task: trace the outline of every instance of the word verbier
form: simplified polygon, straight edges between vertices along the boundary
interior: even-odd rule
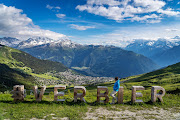
[[[16,85],[13,87],[12,94],[12,98],[14,98],[14,101],[24,101],[24,99],[26,96],[26,90],[24,89],[24,85]],[[151,91],[151,101],[155,103],[158,98],[162,103],[163,101],[162,97],[165,95],[165,90],[163,87],[159,86],[152,86]],[[108,92],[109,94],[108,88],[105,86],[97,86],[97,102],[99,102],[108,103],[109,101]],[[74,102],[77,102],[77,99],[79,99],[84,102],[86,102],[84,98],[84,97],[86,94],[86,88],[83,86],[74,86]],[[142,102],[143,102],[142,100],[138,99],[135,98],[139,97],[143,97],[143,94],[140,92],[135,92],[139,90],[144,90],[146,89],[142,86],[132,86],[132,90],[131,103]],[[60,85],[55,85],[54,88],[54,101],[65,101],[65,99],[58,99],[58,96],[64,96],[64,92],[58,92],[58,90],[65,90],[66,88],[66,86]],[[37,86],[34,86],[33,89],[36,101],[40,102],[41,101],[42,101],[43,96],[46,89],[46,86],[42,86],[40,91],[39,91]],[[123,104],[123,97],[124,89],[122,85],[119,89],[118,94],[118,104]],[[101,97],[104,97],[105,99],[104,101],[100,100]],[[82,91],[84,93],[78,93],[78,91]],[[158,91],[160,92],[157,92]]]

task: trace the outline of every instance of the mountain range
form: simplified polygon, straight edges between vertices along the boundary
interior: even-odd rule
[[[166,66],[174,64],[180,62],[180,45],[176,46],[173,47],[173,48],[166,50],[160,53],[154,55],[152,58],[158,65],[162,66]]]
[[[180,62],[179,53],[180,55],[180,38],[179,36],[175,36],[171,41],[164,39],[158,39],[157,41],[153,40],[136,40],[132,43],[125,47],[126,50],[129,50],[143,55],[153,60],[154,62],[162,67],[163,67]]]
[[[75,71],[68,68],[61,63],[47,60],[42,60],[32,56],[29,54],[20,50],[5,46],[0,44],[0,90],[3,90],[12,89],[12,86],[16,84],[24,84],[28,89],[33,87],[31,86],[36,85],[40,86],[44,85],[48,85],[47,86],[51,85],[63,84],[69,86],[73,84],[74,85],[81,85],[88,84],[90,85],[100,83],[108,82],[112,80],[112,78],[108,77],[92,77],[83,75],[76,72]]]
[[[28,88],[32,87],[33,83],[37,85],[37,79],[40,79],[40,81],[45,78],[49,79],[50,77],[53,81],[53,77],[54,79],[56,78],[50,75],[47,75],[48,72],[56,72],[56,73],[60,72],[64,72],[68,70],[69,69],[62,64],[57,62],[56,62],[45,60],[41,60],[34,57],[25,52],[2,45],[0,45],[0,89],[7,89],[12,86],[18,84],[24,84]]]
[[[0,44],[5,45],[11,47],[17,47],[17,45],[21,42],[23,41],[20,40],[15,38],[9,37],[2,37],[4,38],[0,38]]]
[[[175,46],[176,46],[180,45],[180,41],[169,41],[165,39],[158,39],[157,41],[153,40],[136,40],[132,43],[125,47],[126,50],[134,51],[135,52],[143,55],[147,57],[151,57],[150,58],[156,54],[157,54],[172,48]]]
[[[62,40],[53,40],[49,38],[43,38],[40,37],[36,38],[29,38],[28,40],[19,42],[20,43],[15,46],[12,47],[17,48],[30,54],[37,58],[49,60],[63,63],[64,65],[77,71],[83,74],[91,76],[101,76],[112,77],[116,76],[125,77],[144,73],[152,71],[156,69],[158,69],[158,65],[156,65],[153,61],[146,57],[142,55],[122,49],[123,48],[113,46],[91,45],[81,45],[73,42],[67,39]]]

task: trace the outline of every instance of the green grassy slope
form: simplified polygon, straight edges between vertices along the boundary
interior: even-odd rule
[[[67,100],[63,103],[52,102],[54,99],[53,88],[47,88],[42,102],[36,103],[34,95],[27,95],[24,102],[17,103],[13,101],[10,94],[0,94],[0,118],[9,119],[29,119],[33,118],[44,119],[42,118],[48,119],[52,119],[54,117],[58,119],[63,117],[67,117],[70,119],[83,119],[90,108],[90,113],[95,112],[96,109],[101,108],[114,111],[112,112],[123,111],[128,110],[132,112],[136,112],[137,116],[140,113],[137,113],[140,110],[150,110],[154,111],[163,109],[167,111],[172,111],[173,114],[180,112],[180,100],[179,102],[180,94],[180,63],[177,63],[166,68],[145,74],[140,75],[136,76],[132,76],[121,80],[122,82],[121,84],[124,88],[124,104],[120,104],[110,105],[112,98],[110,96],[110,102],[105,105],[96,103],[97,97],[97,86],[86,86],[86,96],[84,97],[87,103],[79,103],[81,102],[75,103],[73,101],[73,88],[66,88],[69,90],[64,90],[65,94],[62,98]],[[163,97],[164,103],[160,103],[158,102],[154,104],[150,103],[151,97],[151,86],[157,86],[157,85],[161,86],[165,88],[166,92],[165,96]],[[131,87],[134,85],[140,86],[141,85],[145,87],[145,90],[141,91],[144,97],[136,99],[142,99],[145,103],[131,105],[130,100],[131,102]],[[113,82],[109,83],[100,84],[100,86],[107,86],[109,90],[109,95],[113,89]],[[159,119],[158,117],[156,118],[154,114],[148,113],[150,114],[144,114],[144,117],[148,119]],[[129,119],[136,119],[135,117],[129,116]],[[99,116],[99,119],[103,119],[102,116]],[[170,116],[170,118],[174,118]]]
[[[46,60],[41,60],[36,58],[32,56],[27,53],[11,48],[10,47],[2,46],[0,49],[0,60],[1,58],[0,62],[5,63],[11,66],[12,68],[12,66],[17,67],[27,67],[31,68],[32,72],[40,74],[38,73],[45,73],[50,71],[63,72],[67,70],[68,68],[63,65],[63,64],[56,62],[54,62]]]
[[[0,94],[0,109],[2,109],[2,118],[15,120],[18,119],[30,119],[34,118],[41,119],[45,118],[48,120],[55,118],[59,119],[65,117],[69,119],[78,120],[82,119],[86,117],[86,113],[90,110],[90,114],[96,112],[96,109],[101,108],[111,111],[111,113],[119,111],[120,112],[127,111],[136,112],[135,115],[138,111],[149,110],[159,110],[163,109],[167,111],[171,111],[174,113],[179,113],[180,111],[179,107],[180,107],[179,95],[170,93],[166,93],[164,97],[163,96],[164,103],[160,103],[158,102],[154,104],[150,103],[151,97],[151,92],[150,88],[146,88],[146,90],[140,92],[144,93],[142,98],[138,98],[136,99],[141,99],[145,102],[143,103],[131,105],[130,100],[131,102],[131,89],[125,86],[130,85],[132,84],[130,83],[122,83],[121,86],[124,86],[124,104],[119,104],[111,105],[109,104],[112,100],[111,96],[108,104],[100,104],[96,103],[97,97],[97,86],[90,86],[86,87],[86,96],[84,97],[87,102],[88,103],[85,103],[78,101],[78,103],[73,103],[74,99],[73,88],[68,90],[65,90],[65,96],[61,97],[61,99],[66,99],[66,101],[62,103],[63,102],[54,102],[54,97],[53,88],[47,88],[46,91],[45,95],[43,97],[43,101],[39,102],[36,102],[35,99],[34,95],[27,95],[24,102],[17,102],[19,103],[13,102],[13,100],[10,94]],[[109,95],[112,91],[113,89],[113,84],[111,83],[103,83],[105,84],[100,84],[100,86],[107,86],[109,90]],[[147,119],[158,119],[158,117],[151,117],[155,114],[148,113],[150,114],[144,114],[144,117],[149,116],[151,116]],[[104,118],[105,120],[105,118],[95,113],[100,120]],[[132,116],[127,116],[129,117],[125,119],[132,119],[132,118]],[[135,116],[133,119],[136,119]],[[118,116],[121,117],[122,119],[122,116]]]
[[[156,85],[163,86],[169,94],[170,93],[179,93],[180,95],[180,63],[179,63],[172,65],[167,67],[167,68],[162,69],[152,72],[149,73],[136,76],[129,77],[124,80],[128,80],[128,81],[124,83],[128,85],[127,87],[130,87],[132,85],[138,85],[136,84],[144,86],[147,88],[152,87],[150,86]]]
[[[32,76],[34,76],[50,79],[59,79],[57,78],[46,74],[44,73],[51,72],[63,72],[67,70],[68,68],[63,65],[63,64],[46,60],[41,60],[34,57],[24,52],[11,48],[6,46],[0,45],[0,86],[1,86],[0,90],[8,89],[8,88],[13,86],[15,84],[25,84],[27,89],[29,87],[34,83],[35,78]]]
[[[33,84],[35,79],[34,78],[33,76],[26,74],[20,71],[19,71],[9,68],[10,67],[4,64],[0,64],[0,90],[3,91],[12,89],[12,86],[19,84],[22,84],[26,86],[26,88],[29,88],[30,89]]]
[[[44,60],[38,59],[24,52],[19,53],[17,52],[15,53],[14,54],[13,52],[12,57],[18,61],[19,61],[23,63],[24,63],[24,65],[31,68],[32,70],[33,68],[33,72],[38,74],[50,72],[49,71],[59,72],[63,72],[67,70],[67,67],[66,67],[62,64],[58,62],[53,62],[48,60]]]

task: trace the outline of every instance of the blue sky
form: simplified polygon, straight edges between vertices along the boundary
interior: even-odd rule
[[[110,44],[120,46],[122,46],[131,41],[135,39],[151,39],[156,40],[159,38],[163,38],[170,39],[176,36],[180,35],[180,0],[0,0],[0,17],[2,18],[0,21],[0,36],[6,36],[15,37],[21,39],[26,39],[29,37],[39,36],[50,37],[54,39],[62,38],[68,38],[75,42],[86,44]]]

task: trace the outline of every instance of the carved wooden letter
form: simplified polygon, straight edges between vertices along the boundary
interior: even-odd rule
[[[77,98],[80,98],[81,101],[86,102],[84,98],[84,97],[86,94],[86,88],[83,86],[75,86],[74,89],[74,102],[77,102]],[[83,93],[78,93],[78,89],[79,90],[83,91]]]
[[[108,92],[109,94],[109,92],[107,87],[105,86],[97,86],[97,102],[101,103],[99,102],[108,103],[109,101]],[[100,101],[100,97],[105,97],[105,100],[104,101]],[[106,91],[104,93],[100,93],[100,91]]]
[[[142,97],[144,95],[140,92],[136,92],[136,90],[142,90],[146,89],[142,86],[132,86],[132,94],[131,101],[132,103],[139,102],[144,102],[141,100],[136,100],[136,97]]]
[[[151,91],[151,100],[152,102],[156,102],[157,97],[161,102],[163,102],[162,96],[163,97],[165,94],[165,89],[163,87],[159,86],[152,86]],[[160,90],[159,94],[158,92],[157,94],[157,90]]]
[[[54,90],[54,101],[65,101],[65,99],[58,99],[58,96],[64,96],[64,92],[58,92],[58,89],[66,89],[66,86],[60,85],[55,85]]]
[[[42,86],[41,89],[41,91],[39,93],[38,86],[34,86],[33,89],[36,100],[37,101],[42,101],[42,98],[46,89],[46,86]]]
[[[122,86],[120,86],[118,93],[118,104],[123,104],[123,97],[124,87]]]
[[[26,90],[24,89],[24,85],[17,85],[13,86],[13,88],[12,95],[13,93],[12,98],[14,98],[14,101],[21,100],[19,101],[24,101],[25,96],[26,98],[25,92],[26,94]]]

